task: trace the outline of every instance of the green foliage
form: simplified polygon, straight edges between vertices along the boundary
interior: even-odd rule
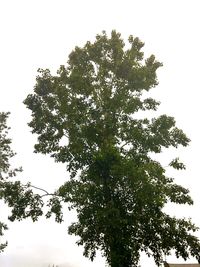
[[[3,236],[4,232],[3,234],[3,231],[8,229],[6,224],[5,224],[1,222],[0,223],[0,236]],[[7,242],[5,243],[1,243],[0,246],[0,252],[4,251],[5,247],[7,246]]]
[[[178,170],[181,169],[186,169],[185,165],[181,162],[179,162],[179,158],[176,158],[170,162],[169,166],[173,166],[172,167]]]
[[[139,119],[136,115],[138,111],[158,110],[159,102],[151,98],[145,98],[143,94],[158,84],[156,72],[162,64],[157,61],[153,55],[145,59],[142,51],[143,43],[137,38],[130,36],[128,40],[129,46],[126,46],[119,33],[113,30],[109,38],[105,32],[96,36],[95,43],[87,42],[83,48],[77,47],[70,54],[67,66],[61,66],[56,75],[51,75],[50,71],[39,69],[33,94],[28,95],[25,101],[26,106],[32,111],[32,119],[29,125],[38,136],[38,141],[35,147],[35,152],[50,154],[56,161],[65,163],[72,178],[59,188],[55,195],[49,203],[51,208],[47,217],[55,212],[57,221],[62,221],[62,201],[70,204],[70,208],[75,208],[79,219],[69,227],[69,233],[81,237],[77,245],[84,245],[84,255],[93,260],[98,249],[102,251],[111,267],[124,267],[137,266],[141,250],[153,256],[157,264],[161,263],[164,254],[168,255],[173,248],[177,255],[187,259],[190,254],[200,260],[200,244],[198,240],[193,234],[197,229],[189,220],[171,217],[163,211],[165,204],[169,202],[180,204],[193,204],[188,190],[174,183],[173,179],[166,176],[164,167],[157,161],[152,159],[152,153],[161,154],[164,148],[175,147],[188,145],[189,140],[182,130],[176,127],[174,118],[166,115],[150,119]],[[175,159],[169,165],[176,169],[185,169],[184,165]]]
[[[9,207],[12,207],[11,215],[8,217],[10,221],[19,220],[24,219],[30,216],[32,220],[35,221],[43,214],[42,209],[42,208],[44,204],[42,199],[40,195],[38,194],[33,193],[32,189],[30,188],[30,184],[24,185],[19,181],[14,181],[16,182],[5,182],[3,188],[3,196],[5,203],[7,203]]]
[[[30,184],[23,185],[18,181],[9,180],[15,177],[23,169],[19,168],[12,169],[10,165],[10,159],[15,155],[11,148],[11,140],[8,136],[9,127],[7,125],[7,120],[9,113],[2,112],[0,115],[0,199],[7,203],[9,207],[12,207],[12,213],[9,217],[10,220],[13,221],[16,219],[21,220],[22,218],[31,217],[33,221],[37,220],[38,216],[42,215],[42,209],[43,204],[42,200],[40,196],[36,194],[34,194],[30,188]],[[0,222],[0,236],[3,236],[3,231],[8,229],[4,223]],[[0,252],[3,251],[7,244],[7,242],[0,245]]]
[[[14,154],[10,147],[11,140],[7,137],[8,131],[9,129],[6,124],[7,118],[9,114],[10,113],[0,113],[0,199],[2,199],[4,194],[3,187],[4,189],[5,182],[9,177],[14,176],[16,175],[17,169],[12,170],[11,168],[10,170],[10,164],[9,162],[10,158],[14,156]],[[6,224],[0,222],[0,236],[3,236],[4,232],[4,230],[8,229]],[[0,252],[2,252],[6,246],[8,242],[0,244]]]

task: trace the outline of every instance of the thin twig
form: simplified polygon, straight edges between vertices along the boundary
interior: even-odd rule
[[[50,193],[46,190],[36,186],[32,185],[29,186],[42,191],[46,193],[40,196],[41,198],[47,196],[60,196],[54,193]]]
[[[47,190],[46,192],[46,190],[35,186],[30,184],[30,187],[32,187],[36,189],[40,190],[46,193],[47,194],[49,194]]]

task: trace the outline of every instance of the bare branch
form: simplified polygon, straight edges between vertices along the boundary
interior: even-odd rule
[[[37,189],[44,192],[46,194],[44,194],[40,196],[41,198],[47,196],[60,196],[54,193],[50,193],[46,190],[36,186],[30,184],[29,186],[33,188]]]
[[[44,192],[48,195],[49,195],[48,191],[46,191],[46,190],[35,186],[30,184],[30,187],[32,187],[36,189],[40,190]]]

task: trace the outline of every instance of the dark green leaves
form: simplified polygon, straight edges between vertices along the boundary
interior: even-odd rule
[[[3,179],[3,173],[8,173],[10,165],[9,164],[9,159],[14,156],[14,154],[10,148],[11,141],[7,136],[9,128],[6,124],[6,123],[9,113],[0,113],[0,179]]]
[[[3,196],[5,203],[7,203],[9,207],[12,207],[12,215],[8,217],[11,221],[25,219],[23,218],[31,217],[33,221],[36,221],[43,213],[41,209],[43,206],[43,202],[40,195],[34,194],[32,190],[30,189],[30,185],[23,186],[19,181],[15,182],[5,182],[4,185],[3,192]]]
[[[12,181],[12,178],[22,171],[21,167],[12,169],[10,165],[10,161],[14,154],[11,148],[11,140],[8,136],[9,127],[7,125],[7,120],[9,113],[0,113],[0,200],[2,200],[10,207],[12,207],[11,215],[9,216],[9,220],[12,221],[16,220],[20,220],[24,218],[31,217],[34,222],[38,217],[42,215],[42,210],[43,202],[41,198],[38,194],[34,194],[31,189],[30,184],[24,186],[18,181]],[[7,226],[4,223],[0,222],[0,236],[2,236],[4,230],[7,230]],[[0,252],[3,251],[7,244],[7,242],[0,245]]]
[[[8,136],[9,127],[7,125],[7,120],[9,113],[0,112],[0,117],[0,200],[4,199],[4,193],[5,185],[7,182],[8,178],[15,176],[18,171],[20,171],[20,169],[11,169],[10,166],[10,160],[14,155],[14,154],[10,147],[11,141],[11,140]],[[2,236],[5,229],[7,231],[7,227],[4,223],[0,222],[0,236]],[[7,241],[6,243],[0,244],[0,252],[3,251],[7,244]]]
[[[8,229],[6,225],[4,223],[0,222],[0,236],[3,236],[4,232],[4,230],[7,230]],[[7,246],[7,242],[5,243],[1,243],[0,246],[0,252],[4,251],[5,247]]]
[[[173,167],[175,169],[179,170],[186,169],[185,165],[181,162],[180,163],[179,158],[177,158],[173,159],[170,163],[169,166]]]
[[[151,158],[153,153],[161,153],[164,148],[183,146],[187,146],[190,141],[180,128],[176,128],[175,118],[165,115],[150,119],[144,118],[138,119],[137,112],[156,111],[161,103],[150,97],[144,98],[143,95],[158,84],[156,72],[162,64],[156,60],[154,54],[145,59],[142,49],[144,45],[139,39],[130,35],[127,46],[118,32],[112,31],[110,37],[104,32],[96,36],[94,43],[87,42],[85,46],[76,48],[70,53],[67,66],[61,66],[56,75],[51,75],[50,70],[40,70],[33,93],[28,96],[24,102],[32,112],[32,119],[29,124],[33,133],[38,134],[38,142],[35,146],[35,151],[51,155],[56,161],[65,163],[72,179],[63,184],[49,202],[50,210],[47,217],[54,213],[58,222],[62,222],[62,202],[68,203],[70,209],[76,208],[78,220],[69,227],[69,233],[80,236],[79,245],[84,245],[84,255],[93,260],[97,249],[101,250],[111,267],[132,266],[137,266],[141,250],[153,256],[157,264],[161,263],[163,254],[170,254],[170,250],[175,250],[177,255],[186,259],[190,254],[199,260],[200,245],[198,239],[192,235],[197,229],[189,220],[173,218],[163,212],[166,203],[170,201],[179,204],[193,204],[187,189],[175,184],[173,178],[167,177],[164,167],[158,162]],[[186,168],[175,158],[169,165],[177,170]]]

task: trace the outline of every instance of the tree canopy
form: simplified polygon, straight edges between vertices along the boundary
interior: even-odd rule
[[[22,168],[12,168],[10,161],[15,154],[11,148],[11,140],[8,136],[9,132],[9,128],[7,124],[7,120],[10,112],[0,112],[0,200],[5,202],[8,206],[12,208],[9,218],[10,221],[13,221],[17,219],[20,220],[24,218],[31,217],[33,221],[37,220],[38,216],[42,215],[42,211],[43,201],[40,195],[34,193],[29,183],[24,185],[18,180],[17,180],[15,176],[22,171]],[[5,230],[9,229],[6,224],[0,221],[0,236],[3,236]],[[0,253],[4,250],[8,243],[0,243]]]
[[[49,202],[50,210],[47,217],[55,212],[57,221],[62,222],[62,202],[69,203],[69,208],[76,209],[78,221],[69,226],[69,233],[80,237],[78,245],[84,245],[84,255],[93,260],[97,250],[101,250],[111,267],[126,267],[137,266],[142,251],[154,257],[156,264],[162,263],[163,255],[169,255],[171,250],[175,250],[176,256],[186,260],[191,254],[200,262],[200,244],[198,238],[193,234],[198,228],[189,220],[184,218],[179,219],[169,215],[162,210],[168,202],[191,205],[193,203],[188,190],[175,183],[173,178],[167,176],[165,169],[152,155],[162,153],[164,148],[184,146],[189,145],[189,140],[182,130],[176,127],[175,118],[165,115],[150,119],[146,117],[138,118],[138,112],[145,112],[156,111],[160,103],[151,97],[146,97],[148,91],[158,84],[156,72],[162,64],[156,60],[154,54],[145,59],[142,50],[144,44],[137,38],[130,36],[126,44],[119,33],[113,30],[110,37],[104,32],[96,36],[95,42],[86,42],[85,47],[77,47],[71,52],[66,66],[61,65],[56,75],[52,75],[49,69],[39,69],[33,94],[28,95],[24,103],[32,112],[32,119],[29,125],[38,137],[38,141],[35,145],[35,152],[52,155],[56,162],[64,162],[71,176],[56,192]],[[176,169],[185,169],[184,164],[177,159],[173,159],[168,165]]]
[[[13,153],[10,148],[10,141],[7,137],[7,132],[8,128],[6,124],[6,120],[8,115],[8,113],[0,113],[0,198],[1,200],[3,196],[2,189],[4,184],[5,178],[2,176],[9,173],[9,166],[10,168],[9,162],[9,158],[13,156]],[[1,222],[0,223],[0,236],[2,236],[4,230],[7,230],[7,226],[5,223]],[[0,252],[3,251],[7,244],[8,243],[1,243],[0,246]]]

